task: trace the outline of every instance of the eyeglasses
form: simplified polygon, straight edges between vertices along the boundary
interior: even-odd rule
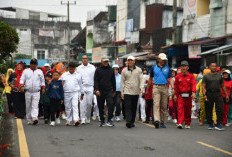
[[[115,69],[113,70],[117,70],[119,69]]]
[[[87,58],[81,58],[84,59],[89,59]]]

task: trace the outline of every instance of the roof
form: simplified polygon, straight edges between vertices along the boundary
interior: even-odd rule
[[[230,50],[231,49],[232,51],[232,44],[228,45],[226,45],[219,47],[218,47],[214,49],[212,49],[208,51],[203,52],[197,55],[200,56],[212,54],[221,53],[219,52]],[[232,54],[232,52],[228,52],[230,53],[225,53],[228,54]]]
[[[51,18],[60,17],[67,17],[64,15],[55,14],[51,13],[45,12],[33,10],[26,9],[17,7],[2,7],[4,8],[0,8],[2,10],[16,12],[16,9],[22,9],[34,12],[41,13],[46,13],[49,15],[47,16]]]
[[[147,55],[135,57],[136,59],[137,60],[142,61],[153,60],[158,59],[158,55],[156,54],[147,54]]]
[[[134,56],[134,57],[146,55],[150,53],[151,52],[134,52],[130,53],[126,55],[120,57],[118,58],[125,59],[130,56]]]
[[[72,42],[77,42],[81,45],[85,47],[86,43],[86,27],[78,33],[72,40]]]

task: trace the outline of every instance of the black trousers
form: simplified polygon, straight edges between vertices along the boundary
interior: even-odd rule
[[[125,106],[125,102],[122,98],[121,100],[122,106],[122,110],[123,118],[126,119]]]
[[[44,114],[44,119],[50,119],[51,111],[51,107],[50,103],[45,103],[47,104],[43,104]]]
[[[51,121],[55,121],[55,111],[56,113],[56,118],[58,118],[60,114],[60,109],[61,105],[60,102],[62,101],[55,99],[50,99],[51,111]]]
[[[13,113],[14,112],[13,107],[13,98],[11,94],[12,93],[6,93],[7,101],[8,105],[9,113]]]
[[[138,99],[139,95],[129,95],[125,94],[124,96],[125,104],[126,121],[126,123],[133,124],[135,121],[136,114],[137,108]]]
[[[99,111],[100,119],[101,121],[105,121],[104,114],[104,106],[105,100],[107,105],[108,111],[108,118],[107,118],[109,122],[112,119],[114,110],[113,95],[113,91],[100,91],[101,95],[99,96],[97,96],[97,100]]]
[[[115,116],[120,116],[122,108],[121,110],[121,92],[118,92],[117,90],[116,95],[117,96],[115,96],[113,101],[114,103],[115,108],[116,108],[115,112]]]
[[[15,113],[15,117],[21,118],[25,118],[24,117],[26,113],[25,97],[25,93],[19,92],[13,92],[11,93],[13,97],[13,108]]]
[[[147,101],[146,99],[146,121],[149,122],[150,121],[150,117],[151,111],[153,112],[153,100],[152,99],[148,99]],[[153,119],[153,113],[152,114],[152,121]]]
[[[44,104],[39,103],[39,108],[38,117],[43,116],[44,116],[43,110],[44,112],[43,105]]]
[[[208,124],[212,124],[213,122],[212,117],[212,113],[214,105],[215,104],[216,113],[217,117],[217,124],[222,124],[223,116],[223,99],[220,91],[218,92],[207,92],[206,94],[208,101],[205,101],[205,106],[206,116]]]

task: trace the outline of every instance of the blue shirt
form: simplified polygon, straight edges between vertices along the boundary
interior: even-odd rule
[[[122,75],[118,74],[116,76],[115,74],[116,84],[116,91],[121,91],[121,76]]]
[[[162,68],[157,65],[154,67],[153,67],[152,71],[151,69],[150,77],[154,77],[154,84],[161,85],[168,84],[168,78],[172,77],[172,74],[170,68],[167,66],[166,65],[163,67]]]

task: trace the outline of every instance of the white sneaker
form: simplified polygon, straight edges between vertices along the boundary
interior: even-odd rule
[[[190,125],[185,125],[185,129],[190,129]]]
[[[66,124],[66,126],[70,126],[71,124],[71,122],[67,121]]]
[[[33,121],[28,121],[27,124],[29,125],[33,125]]]
[[[66,116],[64,112],[63,112],[61,117],[62,117],[63,120],[67,119],[66,118]]]
[[[177,119],[173,119],[173,123],[176,124],[177,123]]]
[[[60,124],[60,119],[58,117],[56,120],[56,124]]]
[[[52,121],[50,124],[50,126],[55,126],[55,121]]]
[[[81,120],[81,124],[83,125],[87,123],[86,122],[85,120]]]
[[[92,116],[92,120],[94,120],[95,121],[97,117],[96,116]]]
[[[173,118],[171,116],[168,116],[168,121],[169,121]]]
[[[181,124],[177,124],[177,128],[179,129],[183,129],[183,125]]]
[[[228,123],[224,125],[227,127],[229,127],[231,125]]]
[[[120,117],[119,116],[115,116],[115,119],[117,122],[120,121]]]
[[[87,118],[86,121],[87,124],[90,124],[90,118]]]

